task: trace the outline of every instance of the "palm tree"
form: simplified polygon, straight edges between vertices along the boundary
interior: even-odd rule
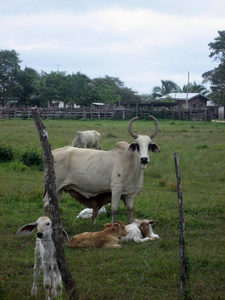
[[[155,86],[152,91],[152,94],[154,98],[161,97],[170,93],[174,93],[181,92],[181,88],[174,82],[170,80],[161,80],[161,86]]]
[[[201,93],[199,94],[205,95],[209,93],[209,90],[208,92],[207,88],[200,84],[198,84],[194,81],[193,83],[189,83],[188,85],[184,85],[182,91],[182,92],[187,93],[187,92],[192,93]]]

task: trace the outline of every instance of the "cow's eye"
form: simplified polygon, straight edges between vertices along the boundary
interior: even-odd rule
[[[151,148],[151,144],[148,145],[148,149],[150,152]]]
[[[136,144],[137,151],[140,151],[140,147],[139,144]]]
[[[51,224],[49,223],[45,224],[48,226]]]

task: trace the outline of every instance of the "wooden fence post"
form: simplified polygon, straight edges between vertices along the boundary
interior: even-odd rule
[[[78,289],[69,269],[68,263],[66,259],[63,245],[64,237],[63,239],[60,211],[59,203],[56,192],[55,176],[54,167],[54,160],[48,140],[48,134],[46,129],[41,119],[38,109],[33,107],[32,112],[32,116],[38,131],[41,144],[43,152],[43,159],[45,175],[45,189],[49,197],[49,204],[51,213],[52,225],[53,233],[52,231],[52,236],[56,251],[56,257],[58,265],[65,287],[70,299],[78,300],[79,298]]]
[[[186,290],[187,272],[186,267],[185,246],[185,227],[184,218],[183,201],[182,190],[181,177],[179,167],[179,156],[177,152],[174,155],[175,161],[175,165],[177,181],[178,202],[179,204],[179,229],[180,233],[179,238],[179,252],[180,272],[180,293],[181,299],[185,299]]]

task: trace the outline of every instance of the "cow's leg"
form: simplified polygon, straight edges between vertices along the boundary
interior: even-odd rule
[[[35,264],[33,270],[34,281],[33,284],[31,291],[31,295],[34,296],[36,296],[37,292],[37,284],[38,278],[40,274],[41,263],[41,259],[39,251],[39,247],[37,246],[36,245],[35,252]]]
[[[92,220],[92,224],[93,226],[96,222],[96,220],[98,216],[98,212],[99,210],[98,205],[93,205]]]
[[[107,248],[121,248],[121,245],[120,245],[116,243],[108,243],[104,244],[103,248],[109,249]]]
[[[124,202],[127,209],[128,217],[128,224],[132,223],[134,220],[134,207],[133,203],[134,201],[133,197],[131,197],[127,195],[125,196],[125,200]]]
[[[100,144],[98,140],[95,144],[95,148],[96,150],[100,150]]]
[[[51,269],[51,267],[49,267],[49,264],[43,263],[42,264],[42,268],[44,276],[43,282],[45,290],[45,299],[47,300],[47,299],[49,300],[50,298],[50,291],[51,283],[50,272],[53,272],[49,269]]]
[[[116,216],[118,211],[120,198],[121,198],[122,190],[123,189],[118,189],[118,187],[114,187],[116,188],[112,188],[112,196],[111,203],[112,219],[112,223],[115,223],[116,221]]]
[[[56,278],[55,282],[56,282],[57,295],[60,295],[62,291],[62,281],[60,272],[58,268],[58,266],[56,266],[55,269]]]

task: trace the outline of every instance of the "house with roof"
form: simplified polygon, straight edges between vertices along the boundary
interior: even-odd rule
[[[202,109],[207,108],[207,101],[209,101],[211,100],[207,97],[199,93],[170,93],[170,94],[163,96],[160,98],[160,102],[162,100],[170,99],[176,101],[177,104],[176,109],[186,108],[191,109]]]

